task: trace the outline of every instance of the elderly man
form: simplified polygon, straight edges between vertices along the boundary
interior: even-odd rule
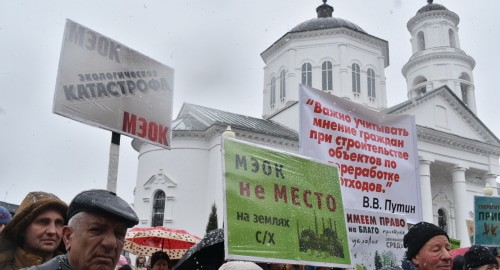
[[[6,225],[0,234],[0,269],[5,270],[13,270],[40,264],[45,262],[60,254],[65,250],[62,240],[62,230],[66,220],[67,204],[53,194],[44,192],[30,192],[22,201],[13,218]]]
[[[452,261],[450,253],[450,249],[449,238],[446,232],[441,228],[433,224],[425,222],[421,222],[414,225],[403,238],[403,244],[405,248],[407,248],[405,261],[403,261],[402,268],[406,270],[414,270],[418,269],[423,270],[432,270],[436,269],[445,270],[450,270],[452,266]]]
[[[70,204],[68,210],[68,225],[63,228],[63,239],[66,246],[67,254],[58,256],[42,265],[32,267],[27,269],[35,269],[50,270],[54,269],[69,270],[91,270],[95,269],[104,270],[113,270],[118,262],[125,240],[127,229],[138,224],[138,217],[131,207],[122,199],[115,194],[105,190],[88,190],[77,195]]]

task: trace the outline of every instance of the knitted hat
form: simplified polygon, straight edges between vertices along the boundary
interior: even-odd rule
[[[71,202],[68,209],[68,219],[80,212],[100,213],[108,216],[110,215],[126,223],[127,227],[132,227],[138,224],[139,220],[136,214],[129,204],[112,192],[105,190],[94,189],[96,190],[90,190],[84,191],[75,196],[75,197]]]
[[[125,265],[128,265],[128,262],[125,256],[124,255],[120,255],[120,257],[116,266],[116,268],[120,268]]]
[[[11,221],[12,217],[9,211],[5,208],[1,206],[0,207],[0,224],[6,224]]]
[[[488,248],[483,246],[478,245],[474,245],[469,248],[469,249],[464,255],[464,269],[475,268],[486,265],[493,264],[498,265],[498,263],[495,257]]]
[[[221,270],[262,270],[262,268],[256,264],[252,262],[240,261],[230,261],[225,263],[218,269]]]
[[[151,259],[151,268],[160,260],[166,260],[169,268],[170,266],[170,259],[167,253],[163,251],[158,251],[154,253],[153,252]]]
[[[449,240],[447,233],[441,228],[431,223],[423,222],[419,222],[409,229],[408,233],[404,236],[403,240],[403,244],[406,249],[407,247],[406,255],[406,259],[410,260],[416,256],[419,251],[429,240],[435,236],[442,235],[446,236]]]
[[[16,245],[21,245],[24,240],[22,235],[30,223],[39,215],[43,212],[49,209],[52,209],[60,212],[60,213],[66,221],[67,204],[51,193],[44,192],[38,191],[40,192],[30,192],[21,203],[12,219],[0,233],[1,240],[9,240],[18,244]],[[61,245],[63,248],[63,244],[61,240]]]

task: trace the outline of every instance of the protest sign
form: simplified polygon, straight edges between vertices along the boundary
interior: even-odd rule
[[[404,257],[406,249],[403,246],[403,236],[408,232],[406,221],[402,215],[362,210],[357,210],[346,208],[348,232],[353,262],[357,269],[381,269],[399,266]]]
[[[234,140],[225,138],[223,142],[224,198],[225,247],[226,259],[235,259],[268,262],[314,265],[332,267],[350,267],[351,261],[344,211],[337,167],[329,164],[287,153],[281,152]]]
[[[500,243],[500,197],[480,196],[474,196],[474,213],[475,218],[474,223],[474,238],[475,244],[482,245],[491,245],[498,246]]]
[[[300,154],[331,163],[338,164],[344,200],[344,204],[354,209],[404,214],[409,223],[416,223],[422,220],[419,176],[418,169],[418,157],[416,143],[416,129],[414,117],[409,115],[389,115],[375,111],[350,101],[300,84],[299,94],[300,122],[299,134]]]
[[[170,149],[173,93],[173,69],[158,62],[103,35],[68,19],[65,28],[58,70],[53,106],[53,112],[75,120],[139,139],[164,148]]]

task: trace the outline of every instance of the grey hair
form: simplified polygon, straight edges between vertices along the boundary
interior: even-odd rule
[[[68,228],[69,226],[72,230],[77,231],[79,230],[84,220],[86,213],[84,212],[79,212],[69,219],[68,224]]]

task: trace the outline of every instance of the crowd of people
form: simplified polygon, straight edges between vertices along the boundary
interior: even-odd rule
[[[63,270],[98,269],[115,269],[124,245],[127,229],[137,225],[139,220],[136,214],[129,204],[115,194],[105,190],[90,190],[82,192],[75,196],[69,205],[68,205],[53,194],[45,192],[30,192],[22,201],[11,220],[6,224],[0,234],[0,269],[5,270],[30,269],[59,269]]]
[[[95,189],[84,191],[75,196],[69,205],[52,193],[42,192],[30,192],[23,200],[13,216],[8,210],[0,206],[0,270],[15,270],[19,269],[36,270],[89,270],[93,269],[114,270],[168,270],[173,269],[173,263],[166,252],[159,250],[146,259],[143,255],[137,257],[133,268],[129,258],[122,255],[127,230],[139,223],[138,217],[128,203],[114,193],[106,190]],[[421,222],[411,227],[402,241],[407,253],[399,269],[408,270],[455,270],[490,270],[499,269],[500,259],[500,249],[478,245],[471,246],[465,254],[456,256],[452,259],[448,234],[441,228],[431,223]],[[238,261],[227,261],[217,269],[222,270],[284,270],[289,269],[314,270],[332,269],[334,268],[298,266],[283,264],[273,264]]]

